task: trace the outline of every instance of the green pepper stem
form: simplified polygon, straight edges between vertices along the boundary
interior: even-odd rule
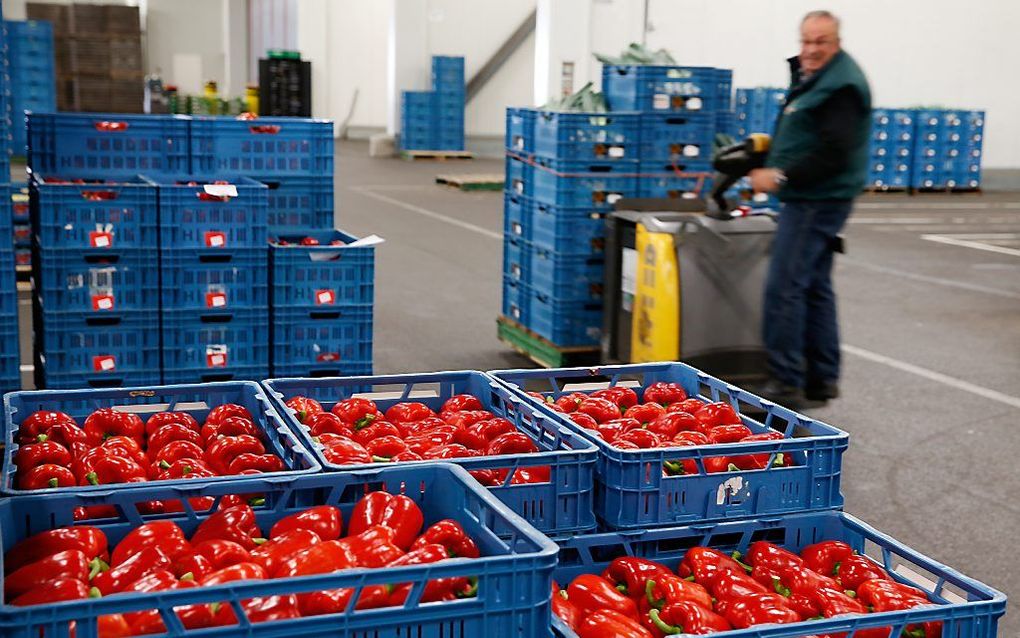
[[[674,635],[683,633],[683,629],[681,627],[667,624],[660,618],[660,613],[658,609],[653,609],[649,611],[649,617],[655,626],[663,633],[667,635]]]
[[[88,473],[85,477],[88,483],[92,485],[99,485],[98,477],[97,473],[93,471]]]
[[[48,440],[49,436],[45,434],[41,434],[37,436],[37,442],[44,442]]]
[[[92,587],[89,589],[88,598],[101,598],[102,594],[100,590],[96,587]]]
[[[59,482],[57,478],[55,476],[54,478],[50,478],[47,483],[50,488],[55,488],[59,486]]]
[[[773,584],[773,588],[775,592],[785,597],[789,597],[791,594],[791,590],[787,587],[783,585],[778,577],[772,577]]]
[[[253,542],[257,545],[261,545],[269,541],[265,538],[252,538]]]

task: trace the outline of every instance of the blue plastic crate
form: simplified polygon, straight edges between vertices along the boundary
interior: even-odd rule
[[[531,275],[530,260],[533,251],[525,240],[504,235],[504,253],[503,270],[504,278],[525,284],[529,283]]]
[[[272,317],[272,339],[271,374],[275,375],[276,366],[305,368],[333,369],[338,377],[343,370],[372,370],[373,322],[373,311],[371,306],[346,306],[326,311],[309,311],[301,309],[274,309]]]
[[[268,256],[266,248],[247,248],[218,252],[211,255],[204,249],[165,250],[159,255],[162,278],[160,302],[163,311],[189,311],[195,317],[207,317],[228,315],[237,310],[266,308],[269,302],[268,285]]]
[[[332,176],[334,159],[333,123],[327,120],[287,117],[261,117],[249,120],[230,117],[196,117],[191,120],[191,171],[197,174],[241,174],[253,177],[272,176]]]
[[[640,116],[640,130],[641,134],[640,159],[644,162],[675,159],[680,163],[697,162],[711,162],[712,146],[716,129],[716,113],[683,113],[677,114],[643,113]]]
[[[534,118],[534,154],[558,160],[599,161],[597,162],[636,160],[641,156],[639,147],[641,128],[640,113],[585,113],[541,111]]]
[[[600,343],[602,320],[602,301],[569,301],[561,300],[529,288],[529,303],[528,314],[529,320],[525,327],[556,345],[562,347],[583,347],[596,346]]]
[[[374,399],[381,412],[401,401],[420,401],[438,412],[443,403],[454,394],[469,393],[479,398],[485,409],[512,421],[517,429],[530,437],[540,449],[538,453],[450,459],[467,470],[510,469],[503,485],[491,488],[494,495],[512,510],[540,530],[552,534],[574,533],[592,529],[595,522],[591,510],[594,470],[594,450],[586,439],[557,426],[545,413],[532,407],[507,388],[482,372],[470,371],[452,371],[431,373],[326,379],[274,379],[263,382],[291,427],[318,453],[319,448],[284,402],[297,395],[316,399],[328,410],[336,402],[354,395]],[[510,484],[514,472],[520,468],[550,467],[549,483]],[[325,462],[322,467],[335,472],[381,465],[342,466]],[[410,466],[431,465],[433,461],[405,463]]]
[[[267,220],[268,188],[262,183],[244,176],[226,176],[215,178],[196,176],[176,176],[161,178],[148,178],[157,187],[160,233],[160,249],[202,249],[219,250],[241,248],[263,248],[267,240]]]
[[[416,113],[422,113],[429,117],[433,114],[437,104],[436,99],[436,93],[433,91],[401,91],[402,114],[406,115]]]
[[[638,196],[648,198],[690,199],[702,196],[710,190],[712,174],[710,164],[701,161],[684,163],[642,162],[640,166],[641,177],[638,184]]]
[[[733,94],[732,79],[733,71],[729,69],[715,68],[718,101],[716,106],[716,110],[721,112],[730,111],[733,107]]]
[[[565,255],[541,248],[530,248],[527,262],[531,274],[526,281],[538,295],[545,295],[558,301],[601,301],[603,292],[603,276],[605,260],[603,255]]]
[[[638,195],[637,163],[632,161],[614,162],[587,162],[538,159],[533,173],[534,186],[532,195],[536,201],[564,207],[594,207],[605,210],[611,209],[614,202],[623,197],[634,197]]]
[[[310,453],[289,430],[262,388],[254,382],[232,382],[197,385],[162,386],[155,384],[144,387],[91,390],[78,389],[65,391],[27,391],[10,394],[4,397],[4,435],[6,443],[3,466],[3,492],[7,495],[56,497],[50,490],[19,490],[15,484],[16,467],[14,459],[18,446],[18,427],[23,420],[37,410],[56,410],[71,415],[80,426],[89,414],[100,408],[115,408],[121,411],[137,413],[143,420],[154,411],[181,411],[190,413],[201,424],[212,407],[228,403],[238,404],[248,409],[256,426],[263,434],[261,438],[267,450],[278,455],[288,469],[284,472],[270,473],[265,476],[291,480],[297,475],[317,472],[321,469]],[[99,492],[101,497],[123,490],[125,486],[106,485],[74,487],[61,487],[58,493],[61,497],[74,497],[78,494]],[[190,480],[148,481],[146,487],[184,486]],[[201,484],[230,483],[233,477],[202,478]]]
[[[0,318],[0,389],[3,393],[20,390],[21,386],[20,357],[20,343],[18,325],[18,318],[16,314],[2,314]]]
[[[530,163],[523,160],[518,157],[507,155],[505,163],[505,190],[519,195],[532,196],[534,191],[534,177],[535,167]]]
[[[532,219],[531,241],[538,247],[566,255],[598,255],[604,253],[606,211],[587,207],[565,208],[542,203],[534,204]]]
[[[285,235],[279,238],[289,243],[285,247],[275,243],[270,246],[271,282],[272,289],[271,304],[274,308],[302,308],[308,310],[326,310],[354,305],[370,305],[374,303],[374,246],[333,246],[329,243],[336,240],[349,244],[358,239],[342,231],[319,231],[291,237]],[[321,242],[318,246],[294,245],[307,235]]]
[[[67,113],[32,113],[28,118],[29,155],[27,164],[35,175],[50,176],[73,175],[102,175],[107,179],[132,178],[139,173],[154,175],[176,174],[189,172],[189,118],[183,116]]]
[[[434,135],[430,131],[427,133],[417,133],[411,131],[407,132],[402,132],[400,138],[400,148],[403,150],[436,150],[436,146],[437,142]]]
[[[603,65],[602,88],[612,111],[711,111],[722,110],[729,107],[729,94],[721,95],[718,69],[710,67],[691,67],[648,65]]]
[[[535,205],[530,197],[507,190],[504,193],[504,236],[526,241],[531,241],[533,230],[533,218]]]
[[[104,252],[123,249],[155,249],[158,245],[157,189],[153,184],[141,178],[135,177],[118,180],[70,175],[63,178],[57,176],[37,177],[29,184],[40,245],[47,248],[66,248]]]
[[[159,334],[155,328],[159,323],[158,309],[149,310],[118,313],[110,316],[98,316],[94,313],[70,312],[51,312],[37,313],[35,333],[37,372],[36,378],[38,387],[56,387],[60,385],[75,387],[122,387],[126,379],[143,375],[158,383],[160,364]]]
[[[531,291],[526,285],[514,278],[504,275],[503,280],[502,315],[519,323],[526,326],[530,325],[530,301]]]
[[[534,149],[534,123],[539,111],[533,108],[519,107],[508,107],[506,111],[505,148],[516,153],[532,153]]]
[[[925,556],[849,514],[831,511],[664,529],[578,536],[559,541],[560,555],[553,578],[564,587],[581,573],[601,573],[614,557],[635,556],[655,561],[675,570],[690,547],[708,546],[729,554],[735,551],[746,553],[750,544],[758,540],[767,540],[796,553],[808,545],[825,540],[843,541],[881,566],[899,581],[923,590],[936,605],[900,611],[851,615],[784,625],[770,625],[726,632],[732,638],[757,638],[765,634],[772,638],[797,638],[807,635],[845,635],[868,628],[893,627],[892,636],[899,636],[906,625],[930,621],[942,621],[942,635],[963,638],[991,638],[997,635],[997,622],[1007,609],[1005,595],[962,574],[958,571]],[[558,621],[554,621],[561,637],[576,638],[575,634]]]
[[[35,291],[42,309],[47,312],[78,312],[94,318],[118,316],[126,312],[158,309],[160,301],[159,291],[160,271],[158,255],[150,249],[129,249],[100,253],[90,250],[40,248],[37,254],[39,261],[35,276]]]
[[[440,134],[436,139],[436,150],[461,151],[465,149],[465,141],[463,133],[458,134]]]
[[[164,378],[189,378],[194,383],[237,380],[238,370],[257,368],[269,373],[269,309],[235,309],[227,315],[196,318],[193,311],[163,311],[162,316],[162,357]]]
[[[31,248],[31,226],[29,223],[15,222],[13,226],[13,232],[14,248]]]
[[[28,607],[0,606],[0,633],[10,638],[38,638],[42,630],[48,638],[70,638],[69,622],[76,623],[76,636],[96,638],[98,615],[156,608],[169,625],[180,623],[173,607],[224,602],[232,607],[244,625],[213,631],[219,635],[242,634],[299,638],[360,638],[366,635],[381,638],[448,638],[455,635],[501,638],[531,638],[549,633],[549,584],[557,553],[556,545],[529,526],[474,481],[461,469],[447,464],[393,468],[355,473],[335,473],[296,477],[248,477],[228,483],[186,482],[171,486],[156,484],[112,491],[97,498],[61,492],[31,499],[9,499],[0,504],[1,551],[32,534],[75,523],[71,514],[76,507],[105,503],[117,508],[118,517],[88,522],[104,532],[111,546],[150,518],[139,513],[139,500],[174,500],[240,493],[262,494],[266,505],[254,508],[257,526],[267,533],[276,521],[315,505],[337,505],[347,521],[356,502],[369,491],[382,490],[411,497],[423,512],[425,526],[446,519],[455,519],[478,544],[482,558],[387,569],[355,569],[298,578],[235,582],[217,586],[139,594],[127,594]],[[252,624],[245,617],[239,602],[255,597],[282,596],[316,590],[352,588],[352,600],[358,600],[367,586],[412,582],[412,592],[404,606]],[[478,597],[435,604],[418,603],[427,581],[438,578],[477,578]],[[159,516],[177,523],[189,537],[209,513],[187,512]],[[171,635],[188,635],[174,630]]]
[[[13,234],[13,223],[15,207],[14,197],[15,191],[15,185],[7,182],[0,182],[0,237],[11,237]]]
[[[583,383],[587,391],[608,385],[627,384],[639,392],[653,382],[681,383],[688,395],[705,401],[730,403],[739,414],[764,413],[765,417],[758,422],[743,415],[742,422],[755,432],[773,430],[784,434],[786,438],[774,441],[679,448],[627,451],[618,449],[573,423],[567,416],[560,417],[563,423],[591,439],[600,449],[596,503],[596,512],[602,522],[615,529],[683,524],[755,516],[762,516],[838,508],[844,504],[840,489],[842,455],[848,446],[848,435],[833,427],[783,408],[681,363],[654,363],[586,368],[496,371],[491,374],[519,391],[535,391],[556,398]],[[781,454],[794,464],[753,471],[738,471],[709,474],[704,472],[704,458],[763,453]],[[696,475],[665,476],[662,467],[666,461],[693,459],[701,471]]]
[[[309,177],[303,176],[286,176],[277,178],[263,177],[257,180],[267,185],[268,211],[267,220],[269,237],[273,238],[294,228],[326,230],[332,228],[334,223],[334,185],[332,176]]]

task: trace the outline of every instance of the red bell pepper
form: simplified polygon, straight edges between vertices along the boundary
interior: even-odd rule
[[[581,622],[577,633],[580,638],[653,638],[652,634],[635,619],[610,609],[603,609],[587,614]]]
[[[355,430],[354,434],[351,438],[356,442],[363,446],[374,439],[386,436],[393,436],[400,437],[401,433],[397,426],[387,421],[380,420],[376,420],[362,428]]]
[[[646,583],[656,578],[667,575],[672,575],[669,569],[662,565],[653,561],[642,558],[630,556],[614,558],[600,576],[614,586],[619,592],[636,599],[646,595]]]
[[[175,522],[167,520],[159,520],[143,524],[129,532],[116,546],[111,556],[111,565],[117,566],[147,547],[157,547],[165,555],[172,560],[183,554],[190,552],[191,548],[182,530]]]
[[[738,442],[753,434],[751,430],[746,426],[741,424],[727,424],[712,427],[707,433],[710,442],[714,444],[722,444]]]
[[[233,541],[221,539],[212,539],[193,543],[193,553],[206,559],[211,565],[211,571],[216,571],[239,563],[252,562],[252,558],[248,549]]]
[[[712,609],[712,597],[706,588],[697,582],[689,581],[668,572],[648,579],[645,586],[645,595],[650,607],[661,609],[667,605],[688,601],[704,607],[708,609]]]
[[[468,536],[463,528],[458,522],[451,519],[444,519],[428,527],[411,545],[411,551],[416,550],[433,543],[443,545],[451,557],[476,558],[480,557],[479,549],[473,540]]]
[[[267,473],[284,471],[286,467],[283,462],[279,457],[272,453],[264,454],[242,453],[234,458],[229,464],[227,470],[227,474],[241,474],[248,470],[255,470],[260,473]]]
[[[286,401],[286,406],[295,412],[295,416],[300,423],[304,424],[310,416],[324,412],[320,402],[313,399],[301,396],[296,396]]]
[[[406,450],[390,458],[390,462],[402,462],[419,461],[423,460],[423,457],[416,453],[410,450]]]
[[[205,628],[213,626],[213,614],[210,605],[206,604],[196,604],[178,607],[173,608],[186,629],[191,630]],[[189,589],[202,587],[196,579],[183,579],[178,582],[177,589]]]
[[[152,461],[156,460],[156,455],[163,447],[172,442],[177,441],[189,441],[200,447],[203,443],[202,438],[198,431],[190,427],[186,424],[177,422],[171,422],[161,426],[155,432],[150,435],[147,445],[147,450],[148,458]]]
[[[807,619],[816,618],[822,616],[822,611],[818,601],[814,595],[797,594],[795,593],[787,597],[787,606],[798,613],[802,618]]]
[[[145,469],[131,459],[115,456],[102,456],[94,461],[91,466],[91,470],[80,477],[79,485],[100,485],[143,481],[147,479],[147,474]]]
[[[841,541],[825,541],[804,547],[800,554],[804,561],[804,566],[821,574],[826,575],[834,575],[835,565],[854,554],[853,547]]]
[[[422,454],[423,459],[442,459],[465,458],[479,456],[479,453],[460,444],[451,443],[442,446],[431,448]]]
[[[150,477],[154,480],[206,478],[217,476],[201,459],[183,458],[171,463],[164,461],[150,466]],[[193,502],[203,502],[197,499],[189,499]]]
[[[664,408],[657,403],[643,403],[645,404],[636,405],[626,410],[625,417],[638,421],[642,427],[646,427],[657,420],[666,413]]]
[[[441,412],[451,412],[475,410],[483,410],[484,407],[478,398],[469,394],[459,394],[451,397],[445,401],[441,408]]]
[[[510,483],[513,485],[524,484],[547,483],[551,481],[551,468],[548,466],[537,466],[533,467],[526,467],[515,470]]]
[[[37,437],[45,434],[50,427],[60,423],[65,423],[73,425],[77,425],[73,417],[65,413],[58,411],[41,410],[32,413],[21,422],[18,426],[18,441],[23,444],[29,443],[37,441]]]
[[[570,419],[577,425],[586,429],[593,430],[599,430],[599,423],[592,417],[590,415],[578,412],[574,412],[570,414]]]
[[[581,611],[575,604],[571,602],[567,596],[567,592],[559,588],[558,584],[554,581],[552,584],[552,612],[564,622],[569,627],[576,632],[583,617]]]
[[[710,607],[702,606],[690,601],[683,601],[666,605],[662,610],[652,609],[649,613],[650,618],[659,631],[666,635],[681,634],[701,635],[731,630],[732,626],[724,617],[712,611]]]
[[[298,597],[294,595],[274,595],[270,596],[245,599],[241,601],[242,610],[249,621],[254,624],[273,621],[292,619],[301,617],[298,605]],[[213,626],[224,626],[237,624],[238,621],[231,605],[223,604],[218,607],[213,620]]]
[[[332,572],[352,568],[358,566],[356,560],[349,546],[338,540],[331,540],[318,543],[304,550],[298,551],[282,562],[270,576],[274,578],[286,578]]]
[[[106,535],[98,528],[86,525],[59,528],[38,533],[17,543],[7,551],[4,557],[5,571],[9,573],[52,555],[69,550],[80,550],[89,561],[96,558],[105,562],[109,560]]]
[[[50,440],[22,445],[13,457],[19,473],[26,473],[30,470],[40,465],[49,464],[66,467],[71,465],[72,457],[70,452],[65,446]]]
[[[740,424],[741,420],[734,409],[730,404],[723,402],[717,402],[704,405],[693,414],[705,428],[710,428],[721,425],[736,424]]]
[[[151,415],[145,422],[145,431],[146,435],[149,439],[149,448],[152,448],[152,436],[166,425],[173,424],[179,424],[196,433],[200,432],[200,427],[197,421],[191,414],[184,412],[159,412]]]
[[[182,459],[186,459],[204,461],[205,452],[201,446],[195,442],[184,440],[176,440],[168,443],[161,448],[155,455],[153,461],[158,464],[163,463],[171,464]]]
[[[339,465],[353,465],[370,463],[374,462],[370,453],[362,446],[352,440],[343,439],[334,441],[327,447],[323,448],[323,455],[328,462]]]
[[[859,585],[867,580],[874,579],[889,580],[890,578],[887,572],[873,561],[864,555],[855,554],[844,559],[835,565],[834,570],[837,580],[843,589],[856,591]]]
[[[749,546],[746,558],[747,562],[754,568],[752,575],[755,579],[767,586],[772,586],[774,577],[779,577],[786,568],[803,566],[803,560],[796,554],[767,541],[756,541]],[[739,554],[735,554],[734,559],[740,559]]]
[[[298,605],[302,616],[311,616],[341,613],[346,611],[355,589],[351,588],[337,589],[313,592],[298,595]],[[386,586],[364,586],[353,609],[357,610],[381,608],[388,606],[389,592]]]
[[[394,405],[385,411],[385,419],[393,423],[402,423],[419,421],[428,417],[436,416],[432,410],[422,403],[418,402],[402,402]]]
[[[455,427],[444,424],[443,426],[437,426],[419,434],[412,434],[405,437],[405,443],[407,443],[408,449],[423,456],[423,458],[425,453],[434,448],[441,447],[451,443],[457,431]]]
[[[728,601],[752,594],[769,592],[768,588],[744,572],[727,571],[717,575],[712,583],[711,590],[715,599]]]
[[[612,610],[635,620],[638,616],[637,606],[634,600],[618,591],[612,583],[595,574],[580,574],[567,586],[567,595],[569,600],[581,610],[582,615],[589,615],[600,610]]]
[[[520,431],[515,431],[502,434],[490,441],[486,449],[486,454],[491,455],[514,455],[535,453],[539,451],[538,447],[530,437]]]
[[[352,536],[358,535],[377,524],[391,529],[394,533],[393,543],[405,551],[411,547],[423,526],[424,518],[421,510],[414,500],[404,495],[394,495],[384,491],[375,491],[362,498],[355,506],[351,514],[348,533]]]
[[[326,433],[337,434],[349,438],[353,437],[354,431],[350,425],[346,423],[337,416],[331,412],[323,412],[311,415],[306,419],[305,424],[308,429],[311,436],[316,437]]]
[[[406,439],[412,436],[422,435],[430,433],[434,431],[438,428],[442,431],[454,433],[458,431],[458,428],[447,423],[439,417],[429,417],[417,422],[393,423],[400,431],[402,436]]]
[[[139,465],[143,467],[147,464],[148,458],[137,441],[129,437],[119,435],[109,437],[102,442],[99,447],[110,451],[112,455],[120,456],[124,458],[129,458]]]
[[[65,550],[24,566],[6,576],[4,580],[4,595],[8,600],[16,598],[48,581],[60,578],[68,578],[88,582],[90,574],[90,563],[85,554],[78,550]]]
[[[698,422],[693,416],[686,413],[666,413],[647,425],[647,429],[657,434],[665,440],[673,440],[680,432],[697,432],[697,428]]]
[[[908,608],[904,606],[910,601],[920,601],[927,604],[929,601],[926,593],[919,589],[890,580],[877,578],[862,582],[856,590],[857,600],[878,612],[898,610]]]
[[[268,577],[263,567],[257,563],[251,562],[242,562],[222,568],[207,575],[200,583],[205,587],[243,580],[262,580]]]
[[[115,518],[119,516],[119,510],[115,506],[110,505],[77,507],[73,511],[73,518],[75,521],[108,518]]]
[[[131,584],[122,591],[126,593],[146,593],[172,590],[177,588],[178,578],[171,572],[167,570],[156,570]],[[124,617],[134,635],[141,635],[166,632],[166,629],[158,609],[145,610],[125,613]]]
[[[8,603],[15,606],[26,606],[52,603],[70,600],[75,600],[99,596],[99,592],[80,580],[72,578],[59,578],[48,581],[12,600]]]
[[[785,596],[796,593],[812,596],[816,590],[823,588],[838,589],[838,585],[835,580],[805,567],[789,566],[781,571],[774,581],[774,590]]]
[[[392,529],[377,524],[356,535],[350,535],[339,542],[346,546],[355,560],[357,565],[361,567],[376,568],[385,566],[405,554],[404,550],[396,546],[393,541],[395,535]]]
[[[150,546],[144,548],[123,562],[94,576],[92,583],[104,596],[121,591],[136,581],[156,570],[170,570],[172,566],[172,561],[155,546]]]
[[[43,433],[38,435],[35,439],[24,441],[24,443],[50,441],[61,444],[73,452],[72,448],[74,444],[81,444],[87,446],[87,436],[83,430],[73,421],[61,422],[48,426]]]
[[[456,431],[452,440],[453,443],[460,444],[469,449],[475,451],[482,452],[486,449],[488,442],[484,436],[472,425]]]
[[[204,459],[208,466],[214,471],[220,474],[225,474],[229,472],[229,465],[237,456],[243,453],[250,453],[260,455],[265,453],[265,449],[262,443],[253,436],[243,434],[236,436],[223,436],[212,441],[205,450]]]
[[[145,432],[145,425],[137,414],[119,411],[111,408],[101,408],[88,416],[85,421],[83,427],[89,444],[96,446],[100,445],[105,439],[114,436],[126,436],[136,441],[140,446],[144,446]]]
[[[331,412],[337,416],[344,422],[353,428],[363,428],[374,420],[381,419],[382,415],[379,411],[376,404],[372,400],[361,398],[350,398],[339,402],[332,407]]]
[[[570,414],[574,413],[582,402],[588,398],[588,395],[577,392],[561,395],[554,403],[563,413]]]
[[[653,432],[645,429],[634,429],[621,434],[613,440],[614,445],[621,442],[629,442],[634,444],[641,449],[648,449],[658,447],[663,441],[661,437]]]
[[[475,433],[481,437],[487,442],[491,441],[503,434],[516,431],[515,424],[502,416],[475,423],[467,429],[471,432]]]
[[[743,455],[735,456],[731,457],[731,461],[738,469],[745,470],[755,470],[764,469],[768,466],[768,462],[771,455],[770,453],[759,453],[761,454]],[[745,443],[775,440],[781,440],[785,438],[781,433],[774,431],[756,434],[742,438],[740,442]],[[774,458],[772,464],[774,466],[784,466],[790,464],[783,453],[777,453]]]
[[[255,515],[250,506],[246,505],[239,505],[234,507],[222,508],[200,524],[191,539],[192,544],[197,546],[204,541],[216,539],[229,540],[237,543],[247,550],[253,549],[259,542],[255,540],[261,536],[255,520]]]
[[[104,614],[97,617],[97,638],[125,638],[134,634],[127,622],[124,614]],[[72,626],[71,633],[71,638],[75,638],[75,632]]]
[[[202,427],[200,433],[204,443],[207,446],[217,439],[224,437],[232,437],[244,435],[259,438],[259,431],[250,419],[238,416],[228,416],[217,422],[206,422]]]
[[[193,552],[178,557],[173,562],[172,571],[177,578],[183,578],[190,575],[191,578],[200,581],[206,576],[216,570],[211,561],[202,554]]]
[[[223,404],[212,409],[207,416],[205,420],[205,424],[216,424],[221,422],[230,417],[240,417],[254,423],[251,413],[243,406],[236,404]]]
[[[821,587],[813,592],[812,596],[817,603],[824,617],[829,618],[836,616],[848,614],[862,614],[867,613],[866,607],[858,601],[852,598],[840,590],[826,587]]]
[[[685,412],[694,416],[706,403],[696,398],[689,398],[687,399],[667,405],[667,412]]]
[[[622,413],[636,406],[639,402],[638,396],[634,390],[628,387],[618,386],[613,386],[595,391],[590,394],[591,397],[607,399],[618,406]]]
[[[28,490],[47,489],[61,487],[72,487],[77,485],[77,481],[73,473],[65,467],[53,464],[43,464],[35,467],[23,474],[19,473],[18,483],[21,490]]]
[[[251,551],[250,556],[251,561],[262,565],[268,574],[273,574],[282,563],[288,558],[299,551],[307,549],[318,543],[322,540],[317,533],[309,529],[294,528],[272,536],[270,540]]]
[[[460,429],[463,429],[475,423],[490,419],[496,416],[488,410],[479,410],[470,410],[451,412],[442,412],[440,417],[443,421]]]
[[[342,512],[337,507],[329,505],[322,505],[309,508],[282,518],[272,526],[269,537],[273,539],[291,530],[300,529],[312,531],[323,541],[335,540],[340,537],[343,524]]]
[[[587,414],[593,418],[599,423],[603,423],[615,419],[621,418],[622,413],[619,407],[614,403],[605,399],[588,397],[578,406],[577,411],[581,413]]]
[[[737,561],[717,550],[706,547],[693,547],[685,555],[677,570],[678,575],[682,578],[693,576],[697,582],[709,588],[713,586],[715,580],[721,573],[730,572],[746,574],[746,570]]]
[[[722,613],[734,629],[742,629],[756,625],[768,623],[784,624],[800,622],[801,618],[797,612],[789,608],[786,599],[778,594],[758,593],[727,601],[722,607]]]
[[[643,392],[643,398],[645,402],[650,402],[657,403],[665,407],[675,403],[683,401],[687,398],[687,394],[681,384],[670,382],[656,382],[647,386]]]

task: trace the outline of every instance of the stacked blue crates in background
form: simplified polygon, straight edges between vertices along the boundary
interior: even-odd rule
[[[12,192],[16,187],[8,183],[0,183],[0,239],[0,275],[0,393],[21,389],[17,293],[16,284],[14,247],[6,238],[11,236],[12,228]]]
[[[913,163],[912,187],[920,189],[975,189],[981,186],[981,160],[985,111],[945,110],[917,110],[916,114],[917,124]]]
[[[916,134],[916,111],[911,109],[891,109],[877,108],[872,111],[872,121],[868,178],[867,183],[870,188],[885,190],[889,189],[904,190],[911,186],[911,175]]]
[[[5,21],[11,88],[11,126],[12,152],[13,156],[26,156],[27,137],[24,111],[49,112],[56,111],[56,97],[54,47],[52,23],[43,21]]]
[[[432,89],[428,91],[402,91],[401,116],[401,150],[439,150],[464,151],[464,110],[465,100],[464,57],[433,56],[431,74]]]
[[[28,189],[27,183],[23,182],[11,183],[11,197],[12,223],[15,266],[30,266],[32,262],[31,257],[31,222]]]
[[[740,88],[735,92],[736,138],[742,139],[753,133],[763,133],[772,134],[777,120],[783,108],[787,93],[787,89],[764,87]]]
[[[12,143],[11,138],[10,105],[10,68],[8,60],[7,38],[4,29],[0,28],[0,184],[8,183],[10,174],[10,156]],[[0,24],[2,24],[2,2],[0,2]]]

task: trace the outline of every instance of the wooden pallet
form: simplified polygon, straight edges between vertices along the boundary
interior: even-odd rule
[[[868,186],[863,190],[868,193],[887,194],[896,194],[909,193],[909,187],[884,187]]]
[[[984,192],[979,188],[956,188],[940,187],[938,188],[917,188],[913,189],[913,193],[918,194],[943,194],[974,195],[980,195]]]
[[[463,191],[497,191],[503,189],[505,178],[504,174],[448,174],[444,175],[437,175],[435,179],[436,183],[456,188]]]
[[[585,366],[600,364],[601,359],[601,351],[599,347],[593,346],[561,347],[527,329],[517,322],[505,316],[499,316],[497,320],[498,338],[518,352],[541,366],[549,368]]]
[[[454,159],[473,159],[473,153],[465,151],[439,150],[402,150],[401,157],[406,160],[411,161],[425,159],[442,161]]]

